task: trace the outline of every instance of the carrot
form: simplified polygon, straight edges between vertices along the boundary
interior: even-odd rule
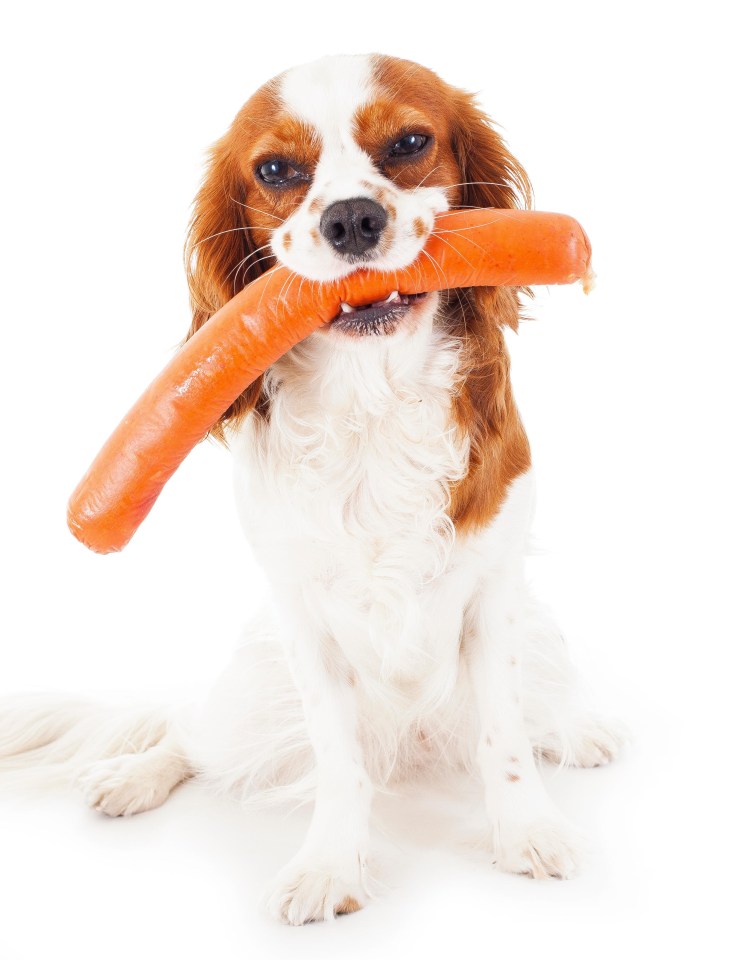
[[[590,278],[590,244],[578,222],[564,215],[526,211],[486,209],[445,213],[436,219],[434,232],[414,264],[393,274],[361,271],[327,285],[306,280],[281,267],[268,271],[228,302],[188,341],[142,395],[110,437],[75,490],[68,505],[68,524],[73,534],[88,547],[104,554],[125,547],[151,508],[163,487],[193,447],[204,437],[246,387],[295,344],[337,315],[342,301],[357,306],[383,299],[394,289],[406,294],[461,287],[569,283]]]

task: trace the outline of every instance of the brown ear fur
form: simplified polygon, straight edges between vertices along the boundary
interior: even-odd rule
[[[469,435],[471,444],[469,472],[452,490],[450,515],[458,532],[478,530],[490,522],[501,507],[510,483],[531,465],[529,444],[513,398],[509,375],[510,362],[502,330],[503,325],[517,330],[520,312],[519,289],[505,287],[478,287],[467,291],[460,290],[451,292],[447,313],[451,330],[463,340],[462,386],[454,402],[454,415],[461,428]],[[458,92],[455,130],[455,149],[463,183],[461,206],[506,208],[531,206],[532,191],[528,176],[470,95]]]
[[[244,201],[246,189],[231,148],[232,129],[211,151],[204,181],[196,197],[185,248],[185,263],[193,316],[186,339],[190,338],[214,313],[245,286],[263,272],[252,236],[252,231],[244,216]],[[260,403],[262,381],[260,377],[235,401],[211,432],[218,439],[223,440],[223,425]]]

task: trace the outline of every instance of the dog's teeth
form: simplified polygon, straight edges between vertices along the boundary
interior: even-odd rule
[[[350,313],[355,312],[356,308],[347,303],[343,302],[341,305],[341,313]]]

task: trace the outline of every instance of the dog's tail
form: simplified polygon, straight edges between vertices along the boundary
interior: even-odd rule
[[[46,694],[32,694],[0,698],[0,788],[22,789],[37,788],[74,783],[80,779],[92,765],[121,756],[143,754],[169,739],[174,739],[175,719],[169,710],[151,705],[129,704],[119,706],[103,705],[94,701]]]

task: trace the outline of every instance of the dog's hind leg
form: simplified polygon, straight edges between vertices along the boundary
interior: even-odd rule
[[[528,732],[534,752],[540,758],[554,763],[582,767],[601,766],[613,760],[619,753],[627,737],[625,727],[618,721],[596,715],[585,703],[578,678],[570,660],[564,639],[548,612],[530,597],[526,607],[526,636],[523,655],[523,700]]]
[[[48,787],[78,783],[91,806],[113,816],[139,812],[160,805],[176,785],[193,774],[182,743],[185,716],[180,712],[150,705],[130,704],[110,706],[86,700],[40,694],[0,699],[0,787],[12,790]]]
[[[193,772],[175,731],[169,727],[164,737],[158,742],[144,751],[137,753],[128,753],[95,762],[86,768],[77,779],[77,786],[81,789],[88,804],[96,810],[113,817],[130,815],[146,811],[161,805],[176,786],[191,776]]]

